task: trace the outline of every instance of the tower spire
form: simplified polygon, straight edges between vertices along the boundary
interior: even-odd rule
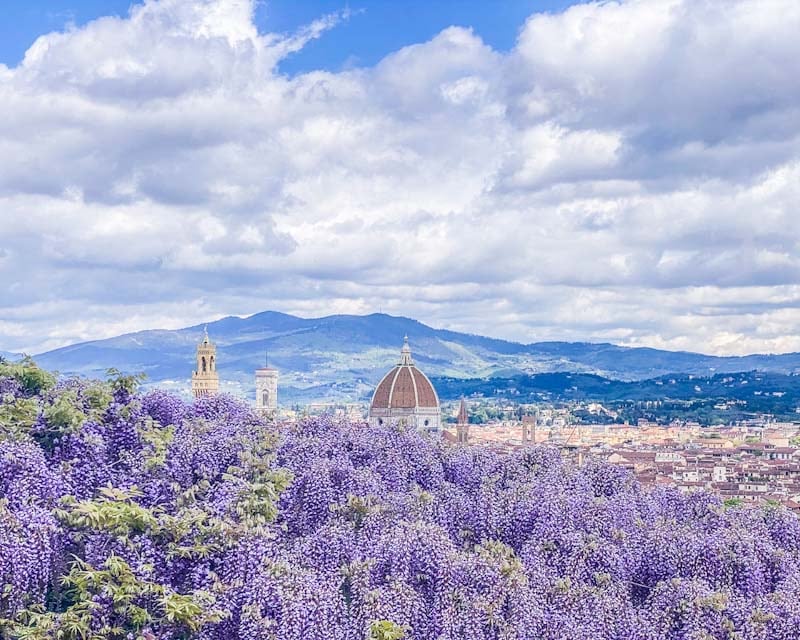
[[[401,350],[401,354],[400,365],[412,365],[413,361],[411,357],[411,352],[409,344],[409,340],[407,334],[404,337],[404,342],[403,346]]]
[[[457,440],[459,443],[466,444],[469,442],[469,420],[465,401],[462,396],[460,403],[456,426]]]
[[[468,423],[468,416],[465,402],[463,396],[460,402],[459,412],[457,418],[457,424],[463,425]]]

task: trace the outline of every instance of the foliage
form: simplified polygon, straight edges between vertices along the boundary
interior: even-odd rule
[[[39,605],[23,611],[8,626],[12,635],[23,640],[44,640],[55,637],[67,640],[101,639],[105,640],[126,639],[134,632],[141,638],[152,637],[152,629],[167,629],[180,636],[188,632],[196,632],[207,624],[218,622],[226,616],[225,611],[213,609],[214,599],[208,592],[198,591],[186,595],[178,594],[167,586],[137,576],[126,561],[112,553],[103,563],[102,568],[98,569],[76,558],[67,574],[61,578],[61,584],[69,590],[70,605],[62,612],[47,611]]]
[[[39,404],[35,398],[17,397],[9,393],[0,397],[0,437],[11,440],[22,440],[29,434],[39,414]]]
[[[154,511],[137,504],[133,499],[144,495],[134,487],[127,489],[116,489],[112,487],[103,487],[98,490],[99,496],[93,500],[77,501],[71,496],[66,496],[61,500],[68,508],[54,511],[57,518],[76,531],[88,530],[92,532],[107,532],[113,536],[124,540],[135,533],[154,532],[158,529],[159,523]]]
[[[32,395],[41,393],[53,387],[55,383],[55,377],[51,374],[39,368],[31,358],[26,356],[20,362],[14,363],[0,362],[0,378],[9,378],[17,383],[21,392],[26,395]]]
[[[555,372],[477,379],[437,378],[433,380],[441,399],[454,400],[466,396],[502,398],[509,403],[553,403],[598,402],[618,415],[616,419],[634,424],[641,418],[667,424],[674,420],[693,420],[705,424],[725,424],[750,418],[754,413],[771,414],[782,420],[793,421],[797,419],[797,399],[800,394],[800,375],[750,371],[702,376],[687,374],[675,374],[640,380],[619,380],[586,373]],[[608,415],[576,411],[576,416],[586,423],[608,424],[612,420]],[[495,416],[489,407],[478,407],[470,417],[470,421],[481,422]]]
[[[401,627],[393,622],[387,620],[373,621],[369,630],[369,640],[401,640],[405,637],[409,627]]]
[[[208,640],[509,640],[513,638],[620,640],[779,640],[796,638],[800,620],[800,521],[778,504],[752,507],[703,493],[685,494],[666,488],[645,489],[625,470],[595,461],[578,468],[545,446],[502,455],[479,447],[450,447],[414,432],[318,418],[276,427],[235,399],[220,395],[188,404],[163,391],[140,392],[137,379],[115,373],[110,381],[49,380],[29,369],[0,369],[0,634],[13,638]]]

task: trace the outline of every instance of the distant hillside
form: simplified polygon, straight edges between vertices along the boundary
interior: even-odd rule
[[[462,397],[475,398],[487,397],[504,398],[520,403],[569,402],[599,403],[604,406],[595,413],[587,411],[575,413],[582,421],[604,423],[628,419],[634,424],[638,418],[654,419],[664,423],[673,420],[696,420],[704,424],[725,424],[769,414],[782,421],[800,422],[800,375],[751,371],[702,377],[689,374],[673,374],[652,379],[631,381],[613,380],[591,374],[558,372],[516,376],[511,378],[471,379],[437,378],[432,379],[442,401],[455,400]]]
[[[777,409],[782,413],[794,413],[800,402],[800,375],[791,375],[751,371],[701,377],[688,374],[673,374],[646,380],[626,381],[609,379],[593,374],[559,372],[517,376],[509,378],[471,379],[439,378],[432,379],[442,400],[454,400],[464,396],[492,397],[503,396],[523,402],[536,402],[542,400],[620,402],[643,402],[712,400],[743,401],[755,411],[769,412]]]
[[[397,359],[404,334],[409,336],[415,360],[424,371],[434,377],[467,378],[511,377],[516,375],[555,372],[587,373],[620,380],[643,380],[673,373],[704,375],[751,370],[791,373],[800,372],[800,354],[762,355],[723,358],[692,353],[621,347],[609,344],[550,342],[524,344],[444,330],[435,329],[412,319],[379,314],[363,316],[341,315],[307,319],[270,311],[244,318],[228,317],[208,324],[209,334],[218,347],[218,360],[223,389],[247,394],[252,391],[252,371],[263,364],[268,350],[270,363],[281,371],[281,398],[283,402],[330,398],[353,401],[367,396],[376,382]],[[145,372],[150,382],[185,390],[194,364],[195,347],[202,337],[204,324],[177,330],[148,330],[108,339],[81,343],[36,355],[36,360],[44,367],[66,373],[100,377],[113,366],[126,372]]]
[[[0,358],[2,358],[9,361],[13,361],[18,359],[22,357],[22,355],[17,353],[8,352],[6,351],[0,350]]]

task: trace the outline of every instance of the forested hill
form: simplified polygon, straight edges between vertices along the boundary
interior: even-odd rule
[[[442,400],[453,400],[463,397],[504,397],[519,403],[560,402],[597,402],[632,420],[641,417],[663,419],[695,419],[704,423],[727,422],[744,419],[759,414],[771,414],[782,420],[797,420],[800,416],[800,375],[794,375],[752,371],[703,377],[686,374],[673,374],[648,380],[628,381],[614,380],[591,374],[551,373],[515,376],[510,378],[474,379],[434,378],[433,382]],[[591,416],[582,416],[585,420],[592,421]]]
[[[409,336],[415,360],[425,372],[434,377],[470,378],[511,377],[526,374],[561,372],[593,374],[616,380],[638,381],[671,374],[714,375],[718,373],[758,370],[789,374],[800,371],[800,354],[723,357],[594,343],[536,342],[525,344],[433,328],[410,318],[376,314],[363,316],[339,315],[309,319],[268,311],[245,318],[229,317],[208,324],[209,335],[218,346],[218,362],[224,390],[247,392],[252,386],[252,371],[263,364],[268,351],[270,363],[280,369],[283,398],[311,399],[315,397],[363,398],[388,368],[396,362],[404,334]],[[39,363],[51,370],[100,377],[112,366],[128,373],[144,372],[151,383],[187,386],[193,368],[196,344],[203,338],[203,324],[176,330],[150,330],[73,345],[34,356]]]

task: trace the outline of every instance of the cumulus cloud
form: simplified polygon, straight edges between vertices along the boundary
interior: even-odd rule
[[[145,0],[123,18],[106,18],[37,39],[18,66],[0,70],[0,349],[33,351],[140,328],[175,327],[230,313],[246,314],[270,308],[303,314],[386,312],[410,315],[439,326],[522,340],[590,339],[723,353],[800,350],[795,328],[800,321],[800,89],[793,62],[800,57],[800,5],[793,0],[630,0],[576,5],[558,14],[533,14],[522,27],[513,51],[496,52],[468,27],[452,26],[427,41],[393,52],[374,67],[284,76],[278,63],[348,15],[325,16],[295,34],[260,33],[254,25],[252,0]]]

